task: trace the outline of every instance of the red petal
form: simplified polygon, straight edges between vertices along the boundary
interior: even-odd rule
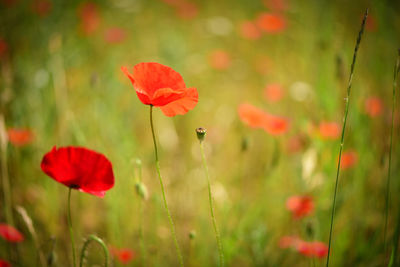
[[[193,109],[196,105],[198,101],[198,93],[196,88],[187,88],[183,97],[164,106],[160,107],[165,116],[172,117],[176,115],[182,115]]]
[[[4,238],[6,240],[10,242],[20,242],[24,240],[24,238],[23,236],[18,230],[11,226],[6,224],[0,224],[0,236]]]
[[[265,112],[249,104],[241,104],[238,109],[239,116],[242,121],[251,127],[255,128],[259,128],[264,126],[265,120]]]
[[[112,188],[114,184],[114,177],[111,162],[103,155],[94,151],[81,147],[65,147],[57,149],[54,147],[51,151],[44,156],[41,165],[41,167],[44,172],[55,180],[69,187],[91,194],[101,197],[104,197],[105,191]]]
[[[0,259],[0,267],[11,267],[11,264],[4,260]]]

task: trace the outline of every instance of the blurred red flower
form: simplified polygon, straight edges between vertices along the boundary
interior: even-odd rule
[[[7,128],[7,133],[9,142],[16,146],[23,146],[32,143],[34,136],[31,130],[22,128],[9,128],[8,130]]]
[[[341,163],[340,168],[343,169],[347,169],[353,167],[358,161],[358,153],[353,150],[348,150],[350,151],[343,152],[341,158]]]
[[[272,10],[278,10],[276,11],[286,10],[288,7],[288,5],[286,1],[284,0],[263,0],[263,4],[268,8]]]
[[[260,128],[264,129],[268,133],[274,135],[279,135],[285,133],[288,129],[288,121],[284,118],[269,114],[260,109],[257,108],[249,104],[245,103],[238,106],[238,113],[240,118],[244,123],[253,128]]]
[[[11,267],[11,264],[4,260],[0,259],[0,267]]]
[[[128,248],[124,248],[120,249],[112,247],[110,249],[111,253],[117,260],[123,264],[129,264],[132,260],[136,258],[136,253],[132,250]]]
[[[196,105],[198,101],[198,93],[196,88],[186,88],[184,81],[180,74],[169,67],[158,63],[139,63],[133,67],[133,72],[129,73],[127,67],[122,67],[122,70],[131,81],[139,99],[144,105],[152,105],[160,108],[165,115],[171,117],[177,115],[182,115],[193,109]]]
[[[5,55],[8,49],[8,46],[6,42],[0,37],[0,58],[4,57],[2,56]]]
[[[277,116],[265,113],[265,120],[264,127],[263,127],[266,132],[272,135],[279,135],[283,134],[287,132],[289,127],[289,123],[287,119],[282,117]]]
[[[111,44],[115,44],[120,43],[124,41],[126,37],[126,33],[124,29],[113,27],[115,28],[110,28],[105,31],[104,38],[105,41]]]
[[[239,105],[238,109],[238,113],[240,118],[244,123],[253,128],[260,128],[264,127],[265,121],[265,115],[264,111],[246,103]]]
[[[225,70],[231,66],[231,59],[230,54],[223,50],[214,50],[216,51],[211,52],[209,56],[209,62],[212,68],[219,70]]]
[[[282,15],[271,13],[261,13],[257,19],[257,24],[260,29],[268,33],[279,33],[283,31],[286,27],[286,23],[285,19]]]
[[[279,84],[275,84],[275,83],[273,84],[268,84],[264,90],[264,96],[268,101],[273,102],[277,102],[283,98],[284,94],[284,92],[282,86]]]
[[[81,147],[74,147],[70,146],[58,148],[54,147],[51,151],[44,155],[41,164],[41,170],[49,176],[58,182],[63,184],[68,187],[100,197],[104,197],[106,191],[110,189],[114,186],[114,176],[111,162],[103,155],[97,152]]]
[[[321,121],[319,127],[319,133],[323,139],[329,139],[333,140],[338,138],[341,132],[341,129],[339,124],[335,122],[323,121]]]
[[[18,230],[11,226],[3,223],[0,223],[0,236],[6,240],[6,241],[14,243],[21,242],[24,240],[24,237]]]
[[[312,257],[323,258],[327,256],[328,252],[328,247],[325,243],[317,241],[311,242],[304,241],[300,241],[297,245],[297,251],[302,254],[308,257]]]
[[[310,215],[314,210],[314,203],[312,198],[308,196],[292,196],[287,200],[286,205],[287,209],[292,212],[292,214],[293,218],[298,219]]]
[[[44,17],[48,15],[52,7],[52,3],[50,1],[46,0],[34,0],[33,4],[32,5],[32,11],[41,17]]]
[[[100,24],[101,18],[96,4],[91,2],[84,2],[80,7],[78,13],[79,17],[81,21],[80,26],[83,32],[88,35],[91,34],[97,30]]]
[[[283,249],[294,247],[296,246],[298,241],[300,240],[299,237],[295,236],[284,236],[280,238],[279,243],[279,247]]]
[[[252,40],[256,40],[260,38],[261,36],[261,32],[255,23],[251,21],[244,21],[239,24],[239,30],[240,36],[246,39]]]
[[[365,100],[365,112],[371,117],[376,117],[382,114],[383,106],[382,101],[380,98],[376,97],[370,97]]]
[[[375,32],[376,31],[378,27],[377,22],[374,16],[370,14],[369,15],[366,20],[366,24],[365,26],[366,30],[373,32]],[[361,19],[363,16],[362,14]]]

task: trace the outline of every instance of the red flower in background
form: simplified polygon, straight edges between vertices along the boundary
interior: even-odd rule
[[[279,241],[279,247],[283,249],[290,248],[290,247],[294,247],[296,246],[298,241],[300,240],[299,237],[295,236],[283,236]]]
[[[333,140],[338,138],[341,132],[341,129],[339,124],[335,122],[322,121],[319,126],[319,133],[323,139],[329,139]]]
[[[323,258],[327,256],[328,252],[328,247],[325,243],[317,241],[311,242],[304,241],[300,241],[297,246],[297,251],[302,254],[308,257],[312,257]]]
[[[244,123],[253,128],[260,128],[264,127],[265,121],[265,112],[249,104],[241,104],[238,109],[238,113],[240,118]]]
[[[231,58],[229,54],[226,51],[222,50],[216,50],[212,52],[211,51],[209,58],[209,62],[212,68],[219,70],[225,70],[231,66]]]
[[[127,67],[122,67],[122,70],[132,83],[139,99],[144,105],[152,105],[160,108],[165,115],[171,117],[177,115],[182,115],[193,109],[196,105],[198,101],[198,93],[196,88],[186,88],[184,81],[180,74],[169,67],[158,63],[139,63],[133,67],[133,72],[129,73]]]
[[[124,41],[126,37],[126,33],[123,29],[117,28],[110,28],[108,29],[107,29],[104,35],[104,37],[105,41],[111,44],[115,44],[120,43]]]
[[[370,14],[367,18],[366,20],[366,24],[365,26],[366,30],[373,32],[375,32],[376,31],[378,27],[377,22],[374,16]],[[361,19],[363,16],[362,14]]]
[[[11,267],[11,264],[4,260],[0,259],[0,267]]]
[[[267,100],[271,102],[277,102],[283,98],[284,94],[284,92],[282,86],[279,84],[268,84],[264,90],[264,95]]]
[[[347,169],[353,167],[358,161],[358,154],[354,150],[350,150],[350,151],[343,152],[342,156],[341,157],[341,163],[340,168],[343,169]]]
[[[2,58],[6,53],[8,49],[8,46],[6,42],[0,37],[0,58]]]
[[[68,187],[100,197],[104,197],[106,191],[112,188],[114,184],[114,176],[111,162],[103,155],[97,152],[81,147],[64,147],[58,148],[54,147],[51,151],[44,155],[41,164],[41,169],[49,176],[58,182],[62,183]]]
[[[24,237],[18,230],[11,226],[6,224],[0,223],[0,236],[6,240],[6,241],[14,243],[22,242],[24,239]]]
[[[132,260],[136,258],[136,254],[133,250],[126,248],[120,249],[112,247],[110,249],[111,253],[117,260],[123,264],[129,264]]]
[[[380,98],[376,97],[370,97],[365,100],[365,112],[371,117],[376,117],[382,114],[383,106],[382,101]]]
[[[292,212],[292,216],[296,219],[299,219],[306,216],[310,215],[314,210],[314,203],[311,197],[307,196],[292,196],[287,200],[286,205],[287,209]]]
[[[256,40],[260,38],[261,37],[261,33],[259,29],[255,23],[251,21],[243,21],[243,22],[239,24],[239,32],[241,36],[242,37],[246,39],[252,40]]]
[[[22,128],[9,128],[8,130],[7,128],[7,133],[9,142],[16,146],[23,146],[32,143],[34,136],[31,130]]]
[[[95,3],[89,2],[85,2],[87,3],[83,3],[79,9],[78,13],[81,21],[81,25],[79,26],[81,27],[83,32],[88,35],[91,34],[97,30],[100,25],[101,19],[98,9],[97,5]]]
[[[276,11],[286,10],[288,7],[288,5],[286,1],[284,0],[263,0],[263,4],[268,8],[272,10],[278,10]]]
[[[284,17],[278,14],[268,13],[262,13],[257,19],[257,24],[260,29],[265,32],[270,33],[279,33],[283,31],[286,27],[286,22]]]
[[[44,17],[48,15],[52,7],[52,3],[50,1],[46,0],[35,0],[32,5],[32,11],[41,17]]]
[[[264,127],[263,127],[266,132],[272,135],[279,135],[283,134],[287,132],[289,127],[289,123],[287,119],[285,118],[265,113],[265,122]]]

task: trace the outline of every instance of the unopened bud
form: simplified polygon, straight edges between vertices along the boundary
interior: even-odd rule
[[[196,132],[198,140],[201,142],[203,141],[206,135],[206,129],[201,127],[200,127],[196,129]]]
[[[143,200],[147,200],[148,198],[148,192],[146,187],[143,183],[139,182],[138,181],[135,185],[136,192]]]
[[[196,232],[193,230],[189,232],[189,239],[193,240],[193,238],[194,240],[196,236]]]

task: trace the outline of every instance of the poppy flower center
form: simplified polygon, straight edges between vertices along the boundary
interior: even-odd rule
[[[79,185],[75,184],[71,184],[69,187],[73,189],[78,189],[81,187]]]

